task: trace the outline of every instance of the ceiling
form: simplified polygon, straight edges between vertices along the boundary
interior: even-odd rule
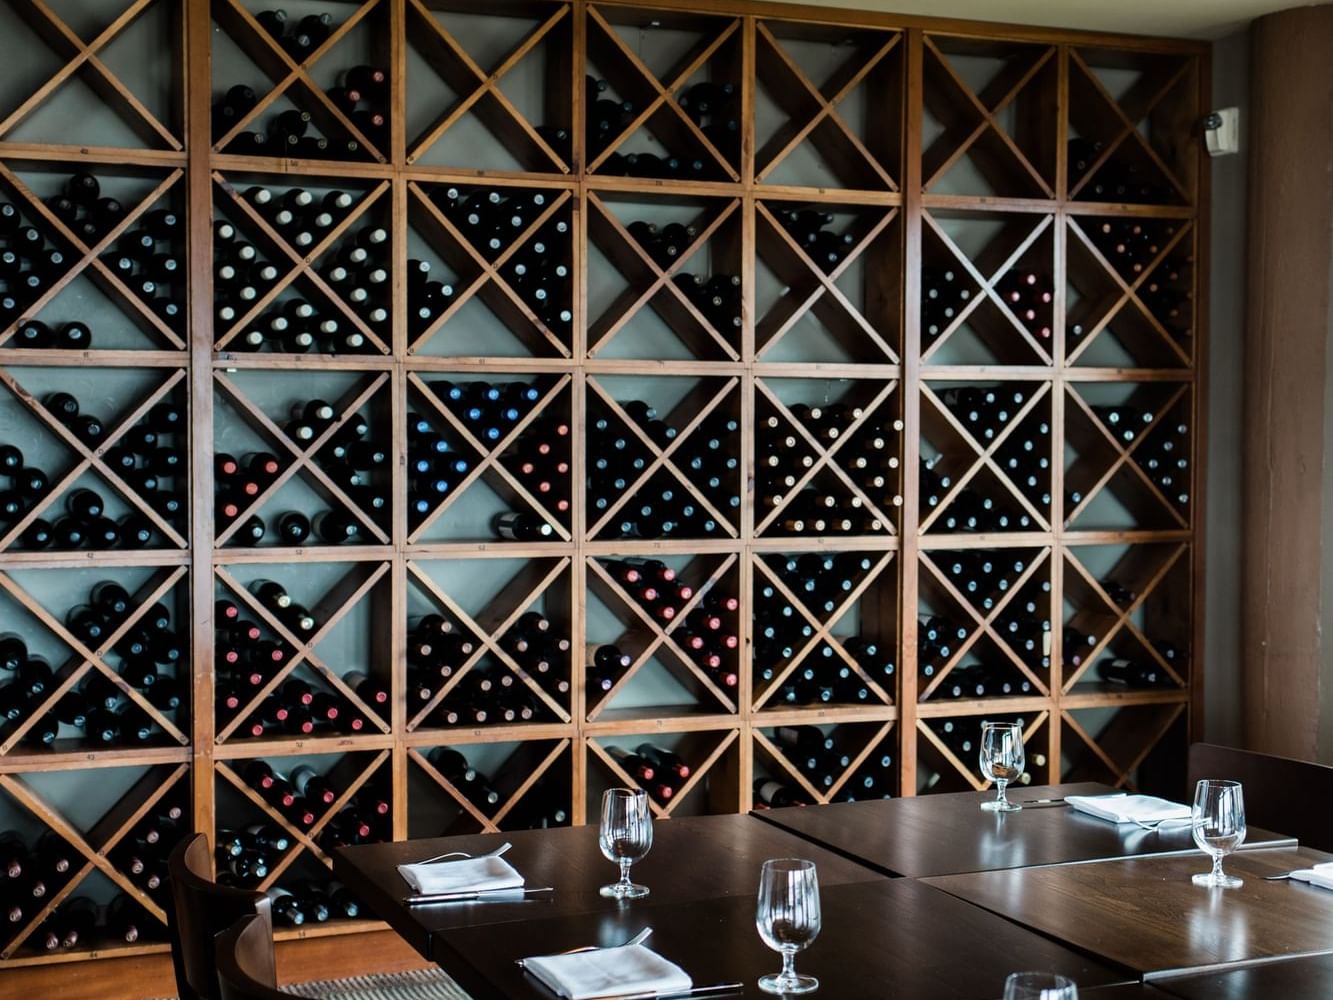
[[[800,0],[813,6],[850,7],[914,15],[949,17],[1068,28],[1182,37],[1219,38],[1243,27],[1249,20],[1267,13],[1302,5],[1298,0],[1002,0],[840,0]]]

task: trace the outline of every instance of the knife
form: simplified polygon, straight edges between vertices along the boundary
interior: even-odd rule
[[[496,900],[503,901],[507,899],[517,900],[532,894],[551,892],[554,887],[518,887],[431,894],[424,894],[405,897],[402,901],[408,906],[445,902],[476,900]]]
[[[730,993],[743,989],[743,982],[731,982],[694,987],[686,990],[675,990],[667,992],[647,991],[627,993],[604,994],[591,1000],[674,1000],[674,998],[681,998]]]

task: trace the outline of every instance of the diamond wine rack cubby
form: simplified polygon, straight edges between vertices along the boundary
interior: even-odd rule
[[[162,858],[184,830],[208,831],[225,881],[295,894],[305,921],[278,934],[309,938],[378,927],[330,877],[330,852],[347,843],[594,822],[602,789],[631,783],[647,789],[658,818],[982,788],[975,752],[984,719],[1022,721],[1031,784],[1075,778],[1150,789],[1190,737],[1199,686],[1207,177],[1197,132],[1209,51],[1198,43],[1009,28],[731,3],[664,8],[575,0],[290,0],[15,0],[0,16],[0,676],[0,820],[42,892],[0,902],[0,967],[164,950]]]

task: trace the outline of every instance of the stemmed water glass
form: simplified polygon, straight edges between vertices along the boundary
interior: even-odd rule
[[[1195,874],[1192,879],[1195,885],[1210,887],[1233,888],[1243,885],[1240,878],[1224,874],[1222,866],[1223,857],[1239,848],[1247,835],[1241,783],[1227,780],[1205,779],[1198,781],[1192,811],[1192,829],[1194,841],[1199,848],[1212,857],[1213,865],[1211,872]]]
[[[1008,976],[1005,985],[1004,1000],[1077,1000],[1078,994],[1076,984],[1066,977],[1050,973],[1034,972],[1016,972]]]
[[[635,899],[649,895],[648,887],[632,883],[629,876],[632,864],[644,857],[652,847],[653,833],[651,813],[647,793],[641,789],[613,788],[605,791],[602,801],[599,842],[603,856],[620,865],[620,878],[618,882],[602,886],[599,893],[605,897],[620,899]]]
[[[798,859],[775,859],[764,862],[761,873],[755,924],[765,944],[782,955],[783,967],[780,973],[765,975],[757,981],[762,992],[773,994],[802,994],[817,990],[818,981],[815,977],[796,973],[794,969],[795,953],[809,946],[817,937],[821,927],[820,897],[814,862]]]
[[[1006,796],[1006,785],[1022,776],[1025,764],[1022,726],[1016,723],[1002,722],[983,722],[979,756],[981,773],[984,778],[994,781],[997,788],[997,796],[995,800],[982,803],[981,808],[986,811],[1007,812],[1021,810],[1021,805],[1009,801]]]

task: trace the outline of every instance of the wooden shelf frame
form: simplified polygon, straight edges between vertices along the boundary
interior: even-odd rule
[[[82,245],[28,192],[22,210],[75,250],[77,267],[110,290],[161,349],[76,353],[0,350],[0,380],[76,454],[80,472],[94,470],[139,508],[135,494],[21,390],[20,369],[93,364],[161,369],[169,392],[189,390],[192,496],[212,497],[215,422],[225,400],[289,462],[283,470],[362,517],[373,545],[230,549],[205,503],[194,502],[169,551],[97,553],[20,552],[4,538],[0,586],[14,569],[143,566],[193,594],[193,686],[183,743],[90,758],[76,747],[0,753],[0,784],[7,789],[28,773],[126,765],[191,775],[192,821],[210,833],[218,825],[217,788],[236,786],[234,762],[330,753],[389,777],[394,836],[409,833],[409,774],[420,770],[479,829],[501,829],[539,781],[568,781],[573,822],[588,822],[598,781],[628,782],[603,746],[670,735],[695,769],[687,785],[655,815],[750,808],[752,778],[768,764],[816,799],[837,796],[877,746],[893,746],[900,794],[915,794],[919,768],[943,760],[969,788],[979,780],[930,730],[937,721],[1023,713],[1030,747],[1049,761],[1036,780],[1097,774],[1129,788],[1155,745],[1198,723],[1202,702],[1202,543],[1207,340],[1207,163],[1193,138],[1172,153],[1139,135],[1138,122],[1188,134],[1186,111],[1208,108],[1206,44],[766,4],[560,0],[501,4],[536,25],[490,67],[429,13],[451,0],[380,0],[343,4],[349,15],[313,57],[297,65],[235,0],[182,0],[185,132],[146,125],[153,149],[6,142],[14,126],[60,87],[51,80],[0,127],[0,181],[22,192],[20,173],[52,163],[150,173],[163,180],[118,231],[169,195],[188,204],[189,324],[173,333],[101,268],[99,256],[117,237]],[[405,418],[432,377],[446,374],[535,377],[551,387],[514,433],[569,400],[572,483],[585,480],[584,424],[591,400],[618,416],[656,470],[690,485],[672,461],[709,409],[740,419],[740,483],[753,480],[758,414],[779,413],[821,466],[850,496],[858,493],[836,470],[837,449],[813,440],[771,389],[776,379],[846,379],[871,393],[859,426],[890,412],[905,425],[897,451],[902,507],[889,511],[883,536],[772,537],[748,487],[723,537],[648,541],[604,540],[579,488],[554,543],[436,540],[408,525]],[[388,627],[376,673],[390,680],[391,698],[364,733],[230,739],[213,714],[213,596],[240,567],[305,561],[352,562]],[[856,592],[875,638],[892,638],[897,682],[876,705],[772,707],[749,670],[754,594],[771,553],[872,552],[878,576]],[[210,136],[210,40],[217,17],[273,83],[249,125],[291,89],[329,125],[354,133],[309,72],[355,30],[371,30],[391,78],[391,137],[359,161],[235,155]],[[962,535],[932,532],[918,501],[923,428],[941,424],[969,450],[968,475],[990,475],[998,443],[979,444],[933,399],[937,384],[1038,383],[1025,412],[1050,420],[1050,508],[1032,531]],[[1181,413],[1190,427],[1190,510],[1164,524],[1121,529],[1075,524],[1062,449],[1070,432],[1094,443],[1102,489],[1123,472],[1160,508],[1167,500],[1142,474],[1134,450],[1111,441],[1079,392],[1087,387],[1134,383],[1158,413]],[[238,354],[213,325],[211,226],[218,207],[285,270],[283,288],[311,286],[364,334],[375,352],[359,356]],[[243,392],[244,375],[262,372],[357,374],[359,389],[338,403],[338,425],[365,407],[392,420],[391,510],[373,518],[321,476],[315,457],[332,428],[308,448],[294,444]],[[557,213],[571,221],[570,332],[546,330],[503,274],[507,258],[482,255],[429,196],[437,184],[540,190],[556,195],[514,248]],[[421,592],[477,637],[477,650],[436,704],[483,660],[516,675],[552,713],[541,723],[442,729],[407,701],[404,661],[409,593]],[[740,596],[738,687],[722,690],[600,570],[600,560],[626,554],[693,559],[691,572]],[[392,227],[392,323],[383,331],[358,327],[317,263],[367,216],[407,221],[461,278],[451,309],[422,333],[408,327],[405,225]],[[1050,673],[1034,671],[995,632],[1003,606],[977,613],[932,566],[939,551],[1038,550],[1023,580],[1050,579]],[[630,675],[658,650],[707,697],[691,709],[616,709],[577,683],[588,593],[608,595],[630,632],[647,636]],[[972,632],[1036,685],[1030,697],[940,701],[917,673],[917,618],[924,593],[948,595]],[[920,333],[921,263],[941,252],[975,284],[975,298],[1024,349],[1022,363],[952,365]],[[1149,640],[1162,625],[1190,654],[1186,667],[1158,663],[1178,684],[1148,691],[1106,691],[1063,665],[1061,601],[1067,592],[1108,621],[1093,658],[1124,643],[1160,660]],[[995,144],[1035,185],[991,196],[948,193],[927,164],[921,136],[928,75],[943,72],[967,133],[945,153],[953,161]],[[1070,178],[1065,143],[1084,92],[1097,97],[1090,112],[1110,136],[1102,162],[1127,149],[1170,179],[1178,204],[1124,204],[1086,200],[1087,178]],[[309,254],[295,248],[235,193],[239,177],[277,184],[342,184],[368,193]],[[1069,337],[1066,282],[1055,280],[1050,342],[1037,342],[999,298],[997,284],[1011,265],[1047,254],[1057,277],[1078,269],[1102,292],[1082,342]],[[489,813],[426,768],[430,746],[511,743],[544,747],[536,767]],[[568,697],[553,698],[503,650],[503,634],[538,594],[567,604],[574,682]],[[746,309],[739,336],[712,329],[670,280],[709,241],[736,255]],[[613,210],[640,201],[723,205],[681,260],[660,268],[634,242]],[[626,416],[609,379],[666,376],[696,379],[713,393],[681,412],[673,444],[656,447]],[[868,735],[831,790],[810,788],[764,732],[779,724],[811,724]],[[543,567],[477,617],[423,570],[437,559],[528,559]],[[683,85],[718,72],[724,51],[745,119],[738,158],[712,147],[676,101]],[[707,155],[712,172],[702,181],[604,175],[605,160],[643,127]],[[839,267],[824,273],[783,229],[777,210],[806,204],[854,218],[855,247]],[[600,348],[645,304],[697,341],[696,360],[621,359]],[[582,77],[589,60],[638,97],[632,122],[605,150],[589,155]],[[1091,235],[1101,218],[1175,225],[1176,231],[1139,275],[1121,275]],[[571,131],[569,154],[554,148],[504,95],[501,78],[546,48],[549,121]],[[493,172],[430,162],[439,140],[472,114],[518,158],[523,169]],[[459,93],[459,101],[419,136],[406,136],[407,52],[421,37],[427,64]],[[447,336],[462,304],[476,300],[495,314],[532,356],[451,355]],[[659,76],[616,38],[618,24],[650,29],[654,20],[666,26],[712,25],[673,71]],[[996,91],[966,92],[944,63],[952,49],[1023,48],[1039,54]],[[1146,285],[1174,255],[1192,255],[1190,337],[1179,340],[1145,300]],[[998,259],[973,260],[946,240],[938,220],[953,213],[1027,227]],[[1001,123],[1010,106],[1055,79],[1046,129],[1055,145],[1049,173]],[[1126,547],[1138,610],[1116,608],[1078,554],[1092,545]],[[770,350],[805,313],[826,320],[847,356],[793,363]],[[590,238],[636,290],[598,328],[586,288]],[[1118,105],[1094,77],[1113,52],[1126,62],[1171,61],[1178,67]],[[856,36],[848,64],[821,84],[802,69],[787,40]],[[846,94],[885,80],[884,136],[869,143],[841,110]],[[807,143],[858,186],[798,185],[778,178],[795,149]],[[759,150],[752,123],[757,90],[790,88],[789,126]],[[103,73],[96,54],[153,1],[131,0],[113,29],[73,50],[63,77]],[[789,276],[801,295],[769,317],[755,315],[757,269]],[[534,506],[498,447],[482,447],[474,476]],[[1131,316],[1133,366],[1093,363],[1092,341],[1119,333]],[[336,689],[313,650],[253,605],[238,582],[235,597]],[[838,284],[855,264],[880,271],[862,300]],[[109,669],[94,650],[72,643],[76,660],[60,678]],[[1080,716],[1093,708],[1117,713],[1106,731],[1090,732]],[[425,414],[455,436],[466,429],[442,405]],[[63,830],[56,804],[33,802],[43,822]],[[318,933],[359,932],[378,925],[350,920]],[[308,834],[284,865],[320,851]],[[145,401],[107,437],[122,435],[152,403]],[[10,950],[0,968],[46,959]],[[241,320],[248,323],[284,293],[279,288]],[[280,484],[267,490],[237,521],[262,508]],[[1131,571],[1158,549],[1171,556]],[[829,637],[837,615],[814,626]]]

